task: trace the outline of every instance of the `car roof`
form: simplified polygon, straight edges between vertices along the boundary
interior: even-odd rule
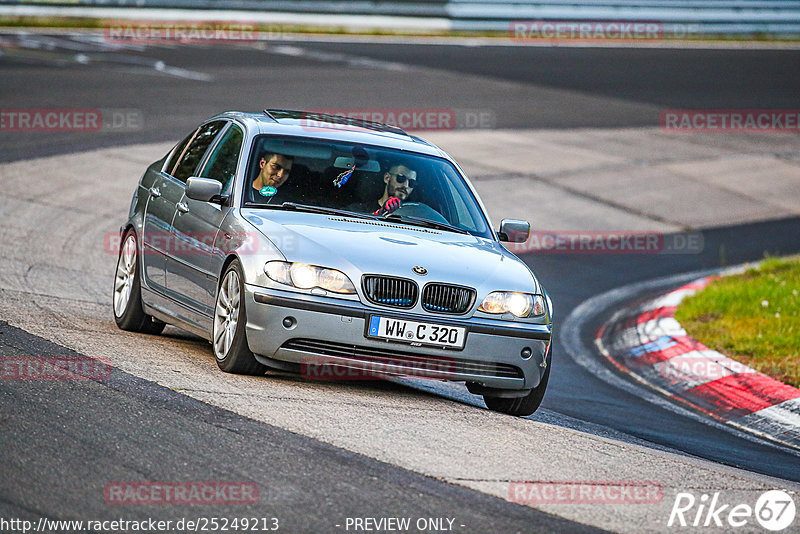
[[[449,156],[430,142],[410,134],[395,126],[349,117],[306,111],[268,109],[260,113],[250,112],[228,111],[213,118],[238,119],[258,133],[317,138],[379,146],[441,157],[451,160]]]

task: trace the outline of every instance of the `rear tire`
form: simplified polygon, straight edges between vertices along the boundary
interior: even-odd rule
[[[231,373],[253,375],[261,375],[265,373],[267,368],[256,360],[248,345],[246,337],[246,326],[247,320],[244,296],[244,278],[239,260],[233,260],[223,274],[218,290],[213,319],[212,340],[212,346],[218,366],[221,370]]]
[[[113,294],[113,308],[115,321],[118,327],[123,330],[156,335],[161,333],[165,327],[165,323],[156,319],[145,313],[142,305],[137,243],[135,233],[129,229],[123,236],[121,243],[116,270]]]
[[[549,378],[551,366],[548,358],[548,365],[543,376],[538,386],[532,390],[529,394],[523,397],[513,398],[503,398],[484,395],[484,401],[486,405],[490,410],[515,416],[527,416],[533,414],[539,407],[543,399]]]

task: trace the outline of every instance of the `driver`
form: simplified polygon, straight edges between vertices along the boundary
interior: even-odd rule
[[[278,189],[288,180],[293,164],[293,156],[288,156],[276,153],[267,152],[260,158],[259,165],[260,170],[258,175],[254,180],[250,191],[256,202],[263,201],[269,202],[276,193]]]
[[[384,179],[385,185],[383,193],[381,197],[375,201],[369,201],[352,204],[346,208],[350,211],[372,213],[383,209],[388,199],[395,197],[401,201],[405,201],[410,196],[417,184],[416,172],[404,164],[397,163],[389,167],[388,171],[384,173]]]

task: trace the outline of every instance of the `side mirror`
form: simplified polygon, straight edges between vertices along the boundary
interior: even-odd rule
[[[220,202],[222,199],[221,195],[222,187],[221,182],[212,179],[196,177],[189,177],[186,183],[185,193],[188,198],[204,202]]]
[[[500,224],[500,228],[498,233],[498,237],[500,241],[516,243],[522,243],[527,241],[530,233],[530,223],[522,220],[508,219],[503,219]]]

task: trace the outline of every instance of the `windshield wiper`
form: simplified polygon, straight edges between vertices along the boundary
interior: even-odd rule
[[[283,209],[316,213],[354,217],[358,218],[377,219],[378,217],[373,215],[355,212],[334,208],[308,205],[291,202],[283,202],[282,204],[274,206]]]
[[[302,204],[291,202],[283,202],[282,204],[266,205],[259,205],[258,208],[265,208],[300,211],[332,215],[336,215],[375,220],[388,220],[394,222],[399,222],[436,229],[450,231],[463,234],[471,234],[466,230],[449,224],[411,216],[404,216],[393,213],[382,216],[372,214],[360,213],[334,208]]]
[[[392,213],[384,216],[385,219],[407,223],[415,225],[454,232],[464,234],[470,234],[470,232],[464,229],[449,224],[416,217],[399,215],[399,214]]]

